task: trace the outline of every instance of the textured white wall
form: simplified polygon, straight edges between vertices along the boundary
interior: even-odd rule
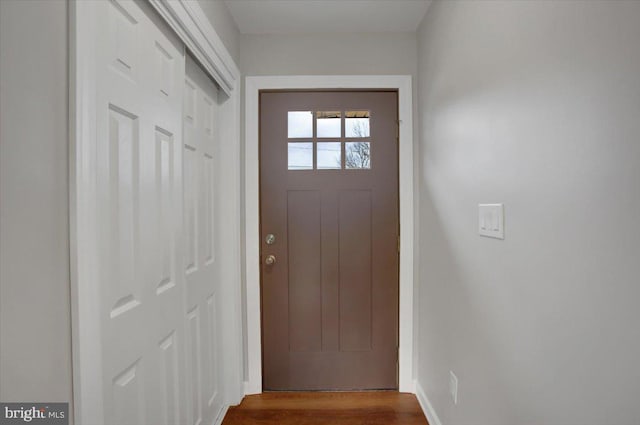
[[[640,2],[632,1],[443,1],[432,4],[418,35],[419,66],[421,245],[419,384],[424,389],[444,424],[607,424],[628,425],[640,423],[640,210]],[[477,203],[504,202],[506,214],[506,239],[502,241],[477,236]],[[459,377],[459,403],[454,406],[447,394],[449,369]]]
[[[68,216],[68,158],[67,1],[25,1],[1,0],[0,5],[0,300],[0,401],[71,401],[71,367]]]

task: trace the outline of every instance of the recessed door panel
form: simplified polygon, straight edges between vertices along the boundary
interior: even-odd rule
[[[340,351],[367,351],[371,350],[372,320],[372,249],[371,192],[367,190],[349,190],[340,192],[339,217],[339,289],[339,317]]]
[[[322,295],[321,289],[321,266],[320,191],[289,191],[287,200],[288,256],[289,273],[288,286],[289,314],[289,350],[294,351],[321,351],[322,339],[321,314]]]
[[[219,347],[218,330],[219,322],[217,318],[217,314],[216,299],[214,293],[206,299],[207,311],[207,317],[208,333],[209,337],[207,341],[207,373],[207,388],[208,406],[210,407],[215,403],[218,396],[219,386],[219,375],[218,371],[219,359]]]
[[[184,153],[184,205],[185,227],[185,270],[188,275],[198,270],[198,241],[199,235],[198,204],[198,156],[196,147],[185,144]]]
[[[200,313],[197,305],[192,311],[187,314],[189,341],[189,349],[190,353],[189,362],[191,389],[191,409],[192,419],[191,424],[198,425],[202,422],[202,389],[201,380],[202,382],[201,344]]]
[[[139,134],[138,117],[132,113],[116,106],[110,104],[109,111],[109,129],[108,186],[110,221],[108,225],[110,237],[108,244],[109,255],[114,272],[115,278],[110,287],[112,306],[110,316],[114,318],[131,310],[139,305],[141,301],[140,286],[141,282],[137,279],[136,272],[137,267],[136,260],[138,237],[138,222]]]
[[[124,423],[131,422],[132,418],[135,423],[145,423],[144,400],[144,382],[142,382],[140,362],[139,358],[136,362],[128,367],[113,379],[113,414],[115,419],[115,423]]]
[[[179,423],[180,418],[179,414],[180,410],[179,379],[179,361],[178,350],[175,331],[173,331],[164,339],[159,343],[158,347],[160,351],[161,361],[160,363],[161,367],[160,373],[161,377],[160,386],[161,384],[161,397],[163,409],[163,424],[167,425]]]
[[[158,249],[157,287],[156,291],[159,295],[175,286],[175,236],[171,224],[174,220],[172,203],[175,198],[173,185],[174,177],[174,138],[172,134],[156,126],[156,159],[155,166],[156,170],[157,204],[157,237]]]

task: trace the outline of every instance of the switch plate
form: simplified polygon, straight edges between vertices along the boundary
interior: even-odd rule
[[[454,404],[457,404],[458,398],[458,380],[457,376],[452,371],[449,372],[450,377],[449,388],[450,394],[452,398]]]
[[[479,235],[499,239],[504,239],[504,208],[503,204],[479,204]]]

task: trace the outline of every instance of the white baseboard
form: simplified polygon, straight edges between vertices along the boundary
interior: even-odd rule
[[[221,425],[223,421],[230,406],[228,405],[224,405],[222,409],[220,411],[218,415],[215,419],[213,423],[213,425]]]
[[[427,397],[425,392],[420,383],[416,381],[415,385],[416,389],[416,395],[420,405],[427,418],[429,425],[442,425],[442,424],[435,410],[430,402]]]

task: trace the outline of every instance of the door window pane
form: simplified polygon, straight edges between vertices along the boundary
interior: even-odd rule
[[[341,137],[341,111],[317,111],[317,138],[337,138]]]
[[[345,133],[347,138],[357,138],[370,137],[369,115],[369,111],[347,111],[345,114]]]
[[[350,169],[371,169],[370,158],[370,142],[347,142],[345,145],[345,168]]]
[[[313,116],[312,111],[288,111],[288,138],[313,138]]]
[[[309,170],[313,169],[313,143],[302,143],[288,142],[288,170]]]
[[[341,142],[318,142],[317,145],[317,169],[342,169],[341,158]]]

